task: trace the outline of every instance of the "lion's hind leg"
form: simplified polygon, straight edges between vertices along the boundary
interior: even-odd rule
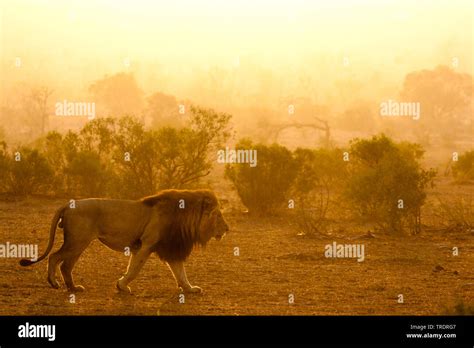
[[[60,288],[60,286],[57,280],[56,279],[56,271],[58,267],[58,265],[61,260],[61,248],[60,250],[50,255],[48,261],[48,282],[52,287],[56,289]]]
[[[83,239],[72,238],[65,233],[64,243],[60,249],[49,257],[48,272],[48,281],[54,289],[61,287],[56,279],[56,271],[59,264],[61,264],[60,269],[65,283],[69,291],[81,291],[85,289],[81,286],[76,286],[73,281],[72,272],[74,266],[82,253],[91,242],[91,238]]]
[[[64,260],[60,267],[63,278],[69,292],[79,292],[84,291],[84,287],[81,285],[75,285],[73,278],[72,273],[73,268],[80,256],[87,246],[87,244],[84,248],[79,251],[75,249],[74,253],[69,253],[65,255]]]

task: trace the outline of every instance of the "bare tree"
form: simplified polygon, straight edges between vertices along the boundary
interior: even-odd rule
[[[32,88],[30,92],[26,97],[26,102],[27,112],[29,117],[39,117],[40,123],[40,135],[42,136],[45,134],[49,119],[48,106],[48,101],[53,92],[53,90],[45,86],[40,87]]]

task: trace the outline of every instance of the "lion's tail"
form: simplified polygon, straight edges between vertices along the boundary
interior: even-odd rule
[[[49,243],[46,250],[44,254],[40,256],[37,260],[23,259],[22,258],[19,262],[21,266],[29,266],[42,260],[49,254],[53,247],[55,238],[56,230],[59,220],[63,218],[64,211],[66,210],[67,206],[68,205],[64,205],[56,211],[55,215],[52,220],[51,226],[50,228]]]

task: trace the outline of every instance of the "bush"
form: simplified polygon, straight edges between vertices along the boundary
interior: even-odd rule
[[[107,183],[110,179],[107,174],[106,168],[102,165],[100,157],[97,153],[84,151],[81,151],[76,154],[68,164],[66,172],[69,177],[68,192],[85,196],[97,196],[104,195],[107,191]]]
[[[244,205],[248,208],[250,213],[257,214],[275,213],[279,209],[288,205],[289,193],[292,184],[296,175],[296,164],[290,151],[285,147],[275,144],[268,146],[261,144],[253,144],[249,139],[243,139],[236,146],[236,150],[256,150],[257,156],[257,165],[252,167],[247,163],[231,164],[227,164],[225,172],[227,177],[232,181]]]
[[[119,120],[114,138],[114,163],[117,169],[120,192],[127,197],[138,197],[151,194],[161,189],[189,187],[196,184],[200,178],[208,175],[212,166],[210,154],[229,136],[228,129],[230,115],[215,112],[209,109],[203,109],[196,107],[191,107],[191,113],[188,126],[179,129],[170,127],[163,127],[156,130],[145,130],[142,124],[130,117]],[[124,153],[130,154],[130,161],[124,161]]]
[[[135,198],[145,196],[154,193],[156,188],[154,175],[155,171],[155,164],[157,160],[155,139],[154,138],[152,132],[145,130],[144,126],[139,121],[128,117],[118,120],[113,138],[112,163],[115,176],[111,190],[119,196],[130,198]]]
[[[345,194],[360,216],[366,220],[375,223],[384,230],[401,231],[406,225],[415,233],[419,232],[421,224],[421,207],[424,203],[426,196],[425,189],[432,181],[435,175],[435,171],[422,169],[419,162],[423,154],[422,148],[418,144],[406,143],[397,144],[383,134],[368,140],[361,140],[357,139],[351,142],[348,181]]]
[[[65,154],[66,150],[63,148],[64,144],[63,136],[59,133],[55,131],[52,131],[47,134],[40,145],[40,150],[43,154],[47,160],[52,170],[52,175],[51,182],[53,191],[58,194],[63,194],[66,190],[66,183],[67,173],[65,173],[66,169],[66,161]]]
[[[64,136],[56,132],[51,132],[39,142],[41,150],[53,170],[54,193],[87,196],[112,196],[126,198],[136,198],[156,193],[159,189],[172,188],[182,188],[194,185],[203,177],[209,174],[212,164],[210,155],[229,135],[228,126],[230,115],[217,113],[211,110],[192,107],[188,126],[179,129],[168,127],[157,129],[146,129],[142,123],[133,117],[124,117],[119,119],[107,118],[96,119],[87,123],[78,133],[70,131]]]
[[[474,180],[474,150],[470,150],[459,156],[458,160],[453,166],[453,175],[459,180]]]
[[[208,144],[196,131],[186,128],[178,130],[173,128],[163,128],[158,131],[156,136],[157,146],[157,157],[163,160],[156,162],[157,172],[157,177],[160,189],[171,188],[181,188],[189,186],[201,178],[208,175],[213,164],[209,159]]]
[[[2,178],[0,181],[0,192],[6,192],[8,189],[8,183],[7,179],[9,175],[10,159],[7,150],[7,145],[4,141],[0,141],[0,178]]]
[[[51,181],[53,171],[46,158],[46,157],[37,150],[26,147],[22,147],[18,151],[11,155],[7,162],[8,174],[6,182],[7,184],[7,191],[17,195],[25,195],[39,193],[44,193],[48,191]]]
[[[331,199],[337,190],[337,183],[345,176],[346,168],[346,162],[343,161],[343,155],[341,150],[337,149],[330,150],[326,149],[310,150],[312,149],[297,149],[294,154],[297,170],[297,175],[294,183],[292,192],[296,200],[294,209],[295,215],[295,223],[303,234],[311,235],[317,233],[322,233],[326,227],[327,219],[327,214],[330,207]]]
[[[70,131],[64,136],[55,131],[49,132],[40,144],[40,149],[53,169],[53,193],[57,195],[94,196],[107,195],[114,179],[110,154],[113,144],[113,137],[115,125],[115,121],[111,119],[97,119],[88,123],[77,133]]]
[[[438,202],[439,204],[436,211],[436,215],[439,219],[444,228],[451,231],[452,230],[469,231],[474,228],[474,202],[471,196],[466,195],[449,200],[443,200],[438,197]]]

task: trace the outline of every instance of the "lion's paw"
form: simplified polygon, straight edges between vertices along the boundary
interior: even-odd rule
[[[82,292],[86,289],[81,285],[77,285],[72,288],[68,288],[68,291],[71,292]]]
[[[203,292],[202,288],[201,288],[197,286],[192,286],[190,287],[181,287],[182,291],[186,293],[197,293],[195,294],[201,293]]]
[[[58,281],[57,280],[48,278],[48,282],[51,286],[52,287],[55,289],[59,289],[60,287],[60,285]]]
[[[116,284],[116,288],[121,292],[122,292],[126,293],[131,294],[131,288],[128,286],[124,285],[121,283],[121,279],[119,279]]]

